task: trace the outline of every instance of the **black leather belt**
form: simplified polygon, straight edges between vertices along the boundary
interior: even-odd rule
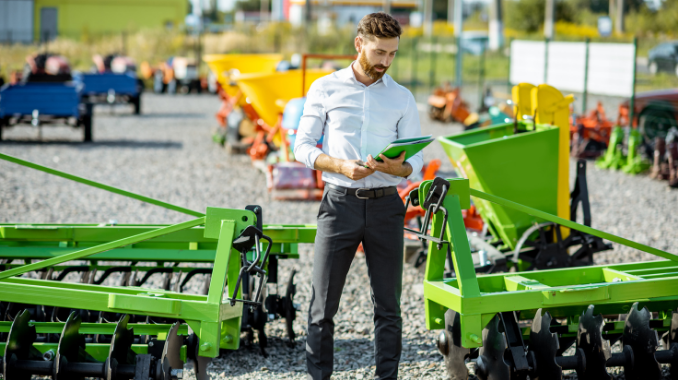
[[[373,199],[380,198],[385,196],[392,195],[397,193],[397,188],[394,186],[378,188],[349,188],[327,183],[326,186],[330,188],[341,192],[346,195],[356,196],[359,199]]]

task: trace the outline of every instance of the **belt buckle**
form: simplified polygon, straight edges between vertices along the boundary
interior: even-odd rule
[[[368,191],[370,189],[366,188],[357,188],[355,194],[356,198],[361,199],[365,199],[363,200],[370,199],[369,197],[363,197],[359,196],[359,192],[362,190]]]

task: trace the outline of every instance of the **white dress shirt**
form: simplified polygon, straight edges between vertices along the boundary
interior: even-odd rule
[[[334,158],[349,160],[359,159],[365,162],[370,154],[375,158],[388,144],[397,139],[404,138],[421,137],[421,130],[418,112],[414,98],[410,91],[397,83],[387,74],[370,86],[366,86],[356,79],[352,67],[353,63],[348,67],[316,80],[310,87],[297,133],[294,150],[295,158],[313,170],[317,157],[323,153]],[[323,172],[322,177],[325,182],[336,185],[355,188],[376,188],[396,185],[402,181],[401,177],[379,172],[357,181],[352,180],[342,174]],[[421,151],[407,160],[413,168],[412,174],[420,173],[423,165],[423,156]],[[324,136],[321,150],[317,146],[317,142]]]

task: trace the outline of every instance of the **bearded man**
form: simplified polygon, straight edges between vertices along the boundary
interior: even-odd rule
[[[399,85],[386,73],[398,50],[401,28],[398,22],[386,13],[372,13],[360,20],[354,44],[359,56],[350,66],[315,81],[308,93],[296,140],[294,152],[297,159],[308,167],[321,171],[326,184],[318,215],[312,281],[312,296],[309,308],[307,354],[308,379],[321,380],[330,379],[333,370],[334,326],[333,318],[338,310],[340,298],[350,266],[360,242],[364,248],[374,308],[376,379],[396,379],[402,347],[402,323],[400,301],[402,285],[404,204],[398,196],[396,185],[404,178],[421,171],[423,160],[421,152],[404,162],[404,153],[392,160],[380,154],[381,162],[373,157],[395,139],[421,136],[419,117],[415,101],[410,91]],[[322,149],[315,147],[324,134]]]

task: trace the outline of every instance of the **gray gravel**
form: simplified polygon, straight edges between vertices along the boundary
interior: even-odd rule
[[[94,123],[94,144],[80,144],[81,131],[65,127],[45,127],[41,143],[37,141],[38,131],[30,127],[18,127],[5,131],[0,147],[1,152],[203,212],[207,206],[237,208],[250,204],[263,205],[265,223],[315,223],[319,202],[285,202],[271,200],[267,193],[264,176],[253,168],[248,157],[230,156],[210,141],[211,131],[216,125],[213,115],[220,105],[214,96],[162,96],[144,93],[141,117],[131,115],[128,108],[97,107]],[[100,223],[114,219],[121,223],[174,223],[187,220],[191,217],[0,161],[0,222],[45,223]],[[599,170],[590,163],[588,176],[594,227],[669,251],[675,250],[678,238],[673,229],[678,225],[678,192],[669,190],[665,182],[654,181],[645,176],[630,177],[622,173]],[[303,307],[294,325],[299,341],[293,349],[287,348],[283,321],[272,322],[267,328],[269,339],[268,358],[263,358],[255,346],[224,354],[209,367],[213,378],[258,379],[305,379],[305,322],[310,293],[309,281],[312,263],[312,245],[301,247],[301,260],[282,260],[280,277],[285,279],[292,269],[297,269],[297,301]],[[335,379],[370,379],[373,372],[373,327],[367,275],[363,256],[359,253],[352,266],[336,320]],[[405,271],[402,305],[404,324],[403,355],[400,370],[402,379],[439,379],[445,377],[442,359],[431,342],[437,333],[426,330],[423,311],[422,274],[408,266]],[[598,254],[596,261],[600,263],[646,260],[654,257],[616,246],[614,252]],[[423,133],[437,136],[460,133],[460,126],[430,122],[422,111]],[[454,171],[439,144],[432,144],[426,153],[426,159],[439,158],[443,160],[441,172],[449,174]]]

